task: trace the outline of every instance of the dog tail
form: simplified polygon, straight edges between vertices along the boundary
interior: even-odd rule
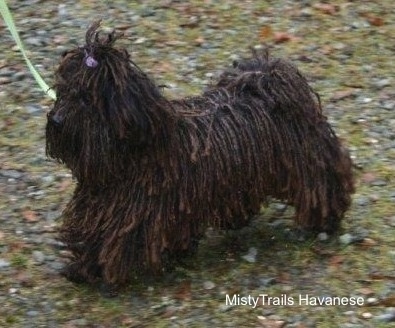
[[[309,85],[307,80],[295,66],[288,61],[282,59],[270,57],[268,50],[260,51],[253,50],[253,57],[249,59],[233,62],[233,68],[227,70],[221,75],[216,87],[224,87],[228,89],[232,89],[239,90],[239,96],[247,96],[258,97],[266,102],[266,109],[279,110],[286,116],[299,114],[303,117],[315,121],[322,112],[320,97]]]

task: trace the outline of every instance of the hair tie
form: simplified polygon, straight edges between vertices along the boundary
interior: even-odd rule
[[[87,67],[93,68],[97,67],[98,63],[98,62],[90,53],[89,55],[86,49],[85,50],[85,55],[84,60]]]

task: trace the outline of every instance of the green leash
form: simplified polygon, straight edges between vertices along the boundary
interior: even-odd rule
[[[56,101],[56,94],[54,90],[50,88],[42,78],[28,58],[15,26],[13,19],[5,0],[0,0],[0,11],[9,30],[10,30],[11,34],[19,48],[25,60],[30,71],[36,80],[41,89],[51,98]]]

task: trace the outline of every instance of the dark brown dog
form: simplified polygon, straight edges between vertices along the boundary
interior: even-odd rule
[[[249,217],[259,212],[261,205],[270,196],[295,206],[295,222],[305,229],[331,232],[336,230],[350,204],[353,187],[351,161],[322,112],[319,99],[300,72],[288,62],[262,54],[236,64],[222,75],[217,83],[200,96],[177,100],[166,100],[157,85],[132,62],[127,51],[112,47],[117,36],[113,33],[103,38],[96,32],[100,24],[94,24],[87,32],[86,45],[65,53],[56,72],[57,101],[49,114],[46,132],[48,155],[66,164],[78,181],[74,195],[64,212],[64,220],[59,237],[73,253],[74,259],[64,272],[71,280],[92,282],[101,279],[108,284],[122,285],[128,281],[134,272],[161,273],[169,258],[180,257],[195,245],[208,225],[221,228],[236,228],[246,225]]]

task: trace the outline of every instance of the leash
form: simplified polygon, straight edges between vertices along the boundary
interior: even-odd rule
[[[30,61],[27,55],[15,26],[14,21],[7,5],[6,0],[0,0],[0,11],[9,30],[12,36],[24,58],[30,71],[40,87],[48,96],[54,100],[56,100],[56,94],[54,90],[50,88],[42,78],[38,72]]]

